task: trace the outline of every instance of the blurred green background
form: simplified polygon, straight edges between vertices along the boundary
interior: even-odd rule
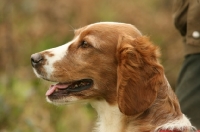
[[[45,93],[51,83],[36,78],[32,70],[30,63],[30,55],[36,52],[61,45],[72,39],[73,35],[73,28],[78,28],[94,22],[109,21],[114,21],[130,23],[136,26],[142,33],[151,37],[151,39],[155,44],[160,46],[162,52],[161,63],[164,65],[166,74],[172,87],[174,88],[176,83],[177,77],[181,63],[183,59],[183,53],[181,37],[174,27],[172,17],[172,1],[168,0],[163,1],[159,0],[144,0],[140,1],[128,0],[121,1],[111,0],[54,0],[0,0],[0,132],[88,132],[92,130],[93,123],[97,116],[95,112],[89,104],[75,104],[64,106],[55,106],[46,102],[45,97]]]

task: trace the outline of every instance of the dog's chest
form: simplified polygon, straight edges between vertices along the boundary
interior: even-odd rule
[[[92,105],[96,110],[98,114],[98,118],[95,129],[94,128],[94,132],[122,132],[123,126],[125,124],[121,123],[123,122],[123,116],[121,112],[120,112],[118,107],[114,105],[112,106],[111,106],[105,101],[101,101],[103,102],[98,102],[92,103]]]

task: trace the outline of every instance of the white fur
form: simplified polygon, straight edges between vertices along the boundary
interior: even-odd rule
[[[76,103],[80,101],[80,102],[83,100],[81,100],[76,97],[71,96],[67,97],[67,100],[65,96],[65,98],[62,98],[53,102],[48,98],[48,95],[46,98],[47,102],[57,105],[63,105],[67,103],[67,104]]]
[[[194,127],[193,128],[190,122],[187,117],[183,114],[182,117],[173,121],[171,121],[160,126],[156,128],[155,132],[159,131],[160,129],[165,130],[178,130],[182,131],[187,128],[191,128],[191,131],[196,129]]]
[[[122,118],[123,116],[121,112],[120,112],[118,107],[117,104],[112,106],[108,104],[104,99],[103,101],[93,102],[91,104],[96,110],[98,114],[98,120],[96,125],[96,129],[95,127],[94,132],[121,132],[122,130],[122,121],[123,123]]]
[[[51,78],[50,77],[54,70],[53,64],[57,61],[62,60],[60,59],[64,59],[62,58],[67,55],[69,46],[75,42],[78,37],[75,38],[75,39],[65,44],[58,47],[46,50],[47,51],[55,55],[50,57],[47,55],[46,54],[45,58],[47,61],[47,62],[44,66],[45,71],[47,74],[47,78]]]
[[[115,105],[110,105],[105,101],[100,101],[96,102],[97,101],[91,103],[91,104],[96,110],[98,114],[98,120],[96,126],[96,127],[93,132],[119,132],[123,131],[126,132],[139,131],[133,125],[131,130],[122,130],[123,128],[123,117],[126,116],[122,114],[119,109],[117,104]],[[193,127],[192,126],[188,118],[183,114],[182,117],[178,118],[173,121],[169,121],[169,122],[164,124],[157,127],[154,132],[159,132],[159,130],[178,130],[182,131],[186,129],[192,129],[189,131],[193,131],[197,130]]]
[[[37,73],[36,69],[34,67],[33,70],[35,74],[38,78],[41,78],[41,75]]]
[[[44,68],[47,74],[47,78],[50,78],[51,73],[55,70],[54,69],[53,64],[57,61],[61,60],[67,53],[68,48],[71,43],[72,42],[69,42],[61,46],[47,50],[45,51],[48,51],[53,54],[55,55],[51,57],[50,58],[47,54],[45,57],[47,61],[46,65],[44,65]]]

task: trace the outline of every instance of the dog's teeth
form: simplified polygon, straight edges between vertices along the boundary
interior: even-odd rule
[[[56,88],[55,91],[56,93],[58,90],[58,88]]]
[[[76,83],[75,88],[79,86],[77,85]]]

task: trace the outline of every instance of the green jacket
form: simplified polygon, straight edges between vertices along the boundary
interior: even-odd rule
[[[174,23],[176,27],[180,32],[183,37],[184,35],[185,41],[184,45],[185,49],[185,53],[186,55],[189,54],[200,53],[200,0],[175,0],[174,2],[174,6],[173,13]]]

